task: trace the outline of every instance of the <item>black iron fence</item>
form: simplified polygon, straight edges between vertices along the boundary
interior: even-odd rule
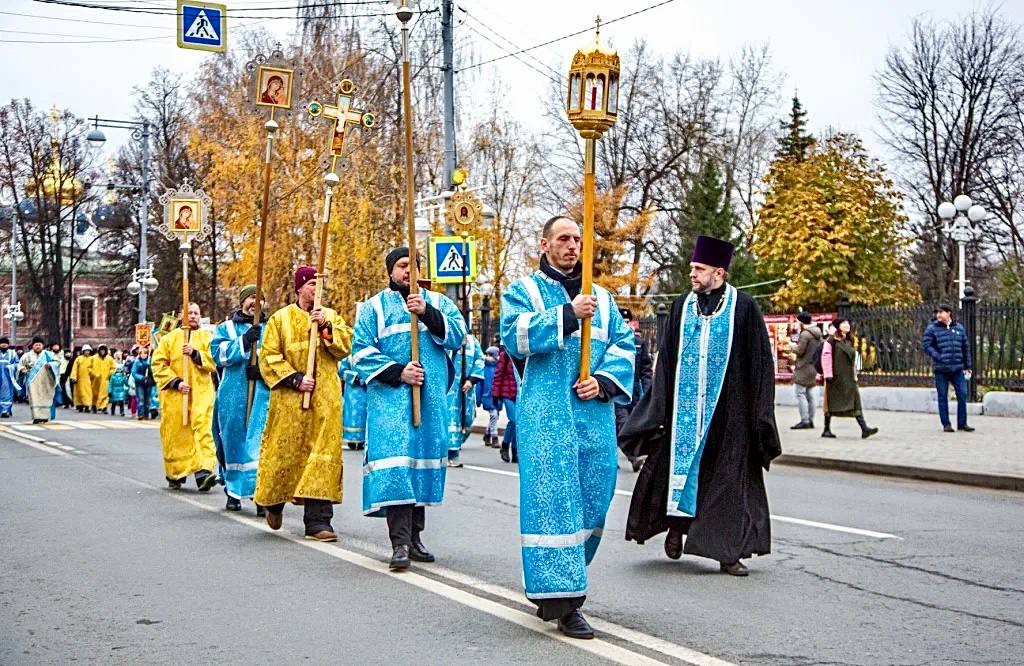
[[[933,318],[933,308],[925,305],[905,307],[854,307],[844,298],[838,303],[838,315],[852,320],[862,365],[859,375],[861,383],[870,385],[930,386],[934,384],[931,360],[922,350],[923,332]],[[980,301],[968,287],[956,318],[967,328],[974,361],[974,373],[970,383],[971,400],[977,400],[979,386],[1001,390],[1024,391],[1024,304]]]

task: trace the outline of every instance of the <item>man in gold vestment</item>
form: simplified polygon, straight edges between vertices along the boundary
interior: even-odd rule
[[[91,375],[92,379],[92,393],[94,400],[92,409],[93,413],[99,412],[106,413],[109,405],[108,385],[110,377],[116,370],[116,365],[106,345],[100,344],[97,349],[97,355],[93,358]]]
[[[216,368],[210,352],[211,332],[199,328],[201,313],[198,304],[190,302],[186,320],[191,333],[186,341],[184,329],[178,328],[163,336],[153,355],[152,370],[154,381],[161,392],[160,405],[162,413],[160,427],[166,478],[171,489],[180,489],[190,474],[194,474],[198,489],[203,492],[210,490],[219,481],[215,471],[217,463],[212,431],[212,417],[215,392],[212,375]],[[183,425],[183,411],[187,403],[189,412],[188,425]],[[185,363],[189,363],[187,382],[185,378]]]
[[[298,301],[275,312],[267,321],[259,362],[260,372],[270,392],[266,425],[263,433],[255,494],[256,503],[265,508],[267,524],[274,530],[281,528],[284,503],[291,502],[304,505],[305,538],[321,541],[336,541],[332,523],[334,503],[340,503],[342,495],[341,391],[337,365],[350,351],[352,331],[337,313],[327,308],[313,309],[316,289],[316,270],[308,266],[299,266],[293,279]],[[320,329],[313,376],[306,373],[311,319]],[[312,393],[310,409],[301,408],[304,393]]]

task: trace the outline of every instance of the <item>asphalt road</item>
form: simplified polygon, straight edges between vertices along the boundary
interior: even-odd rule
[[[87,429],[0,431],[0,495],[5,513],[0,525],[0,664],[88,662],[121,663],[504,663],[886,664],[1021,663],[1024,650],[1024,580],[1016,563],[1024,520],[1024,496],[1014,493],[794,468],[774,468],[767,478],[774,524],[774,553],[750,562],[751,576],[743,580],[719,574],[715,562],[687,556],[676,563],[664,557],[660,538],[641,547],[622,539],[633,474],[623,467],[601,549],[593,567],[586,611],[599,633],[596,641],[570,641],[534,617],[521,592],[516,471],[473,436],[462,455],[467,468],[449,471],[445,506],[428,510],[424,540],[439,560],[398,575],[386,572],[387,538],[385,522],[360,515],[360,452],[345,451],[346,500],[336,511],[337,545],[303,542],[300,509],[286,509],[284,530],[271,534],[247,504],[241,514],[225,513],[223,494],[165,490],[157,430],[101,416]]]

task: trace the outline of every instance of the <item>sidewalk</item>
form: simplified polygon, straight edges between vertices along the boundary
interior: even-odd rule
[[[880,429],[878,435],[862,441],[856,421],[852,419],[833,419],[832,429],[837,439],[823,439],[820,435],[823,422],[820,410],[815,417],[816,430],[789,430],[799,419],[796,407],[776,406],[776,416],[784,453],[775,464],[805,466],[1020,491],[1024,491],[1024,419],[1001,417],[971,416],[969,423],[977,430],[972,433],[944,433],[936,414],[874,411],[864,413],[868,424]],[[478,409],[473,431],[482,434],[487,421],[487,413]],[[498,425],[503,428],[505,420],[503,413]]]
[[[1001,417],[971,416],[968,423],[977,430],[972,433],[943,433],[937,414],[875,411],[864,412],[869,425],[881,429],[878,434],[866,440],[861,439],[858,425],[854,419],[833,419],[831,428],[837,439],[821,439],[822,416],[819,410],[815,420],[817,429],[793,431],[788,428],[800,420],[796,407],[777,406],[776,415],[784,454],[776,461],[780,464],[799,465],[1005,489],[1024,491],[1024,419]]]

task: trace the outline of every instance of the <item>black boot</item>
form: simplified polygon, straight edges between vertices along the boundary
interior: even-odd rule
[[[868,427],[865,420],[862,415],[856,417],[857,422],[861,428],[862,432],[862,439],[868,438],[878,433],[878,428]]]
[[[824,420],[824,429],[821,436],[824,438],[835,438],[835,435],[831,432],[830,427],[831,419],[831,415],[825,415]]]
[[[514,463],[518,463],[519,461],[517,448],[512,447],[511,452],[511,462]]]
[[[500,456],[503,461],[507,463],[511,462],[510,451],[510,447],[506,444],[502,444],[500,450]]]

